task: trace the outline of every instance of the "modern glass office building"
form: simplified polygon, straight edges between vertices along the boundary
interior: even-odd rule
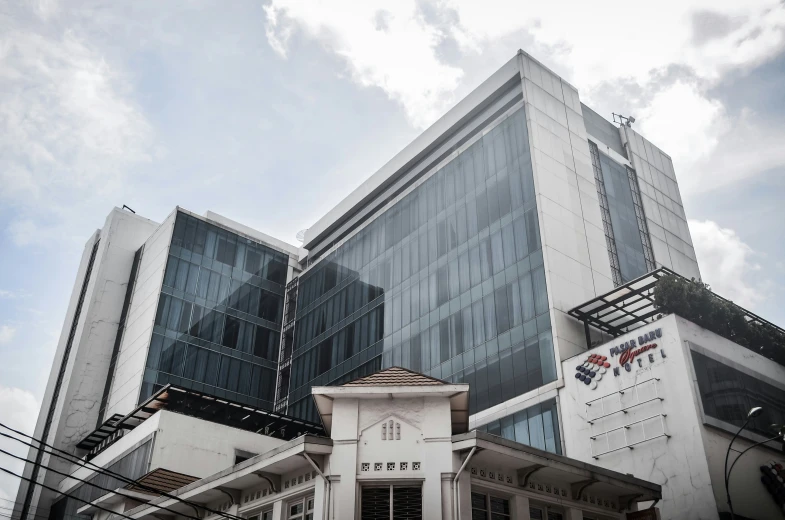
[[[564,385],[562,362],[609,338],[575,320],[568,311],[662,266],[691,279],[700,277],[671,158],[628,126],[616,126],[581,103],[578,90],[522,50],[307,230],[301,249],[210,212],[201,217],[179,207],[160,224],[116,208],[86,245],[35,435],[62,449],[77,451],[113,441],[117,422],[170,386],[248,409],[309,421],[319,420],[310,391],[313,386],[337,385],[391,366],[401,366],[450,383],[469,383],[469,426],[556,453],[566,451],[558,392]],[[42,457],[24,470],[33,480],[59,486],[60,478],[39,468],[69,465]],[[26,510],[52,502],[45,492],[22,486],[19,500]]]
[[[179,211],[176,218],[146,363],[143,383],[139,398],[140,403],[164,385],[173,384],[240,402],[271,409],[273,405],[288,262],[287,256],[269,247],[241,237],[237,234]]]
[[[312,421],[318,418],[310,395],[310,386],[339,384],[390,366],[402,366],[450,382],[470,383],[472,425],[560,453],[557,390],[562,378],[558,363],[604,338],[590,333],[566,313],[573,307],[663,265],[692,278],[699,275],[670,158],[627,126],[617,127],[580,103],[578,91],[523,52],[508,63],[306,232],[292,338],[292,347],[284,357],[290,369],[279,390],[280,410]]]
[[[388,366],[403,366],[447,381],[471,384],[471,412],[483,410],[557,379],[527,131],[524,108],[517,108],[489,132],[477,138],[341,246],[324,257],[300,278],[290,392],[289,413],[313,420],[317,418],[310,395],[310,385],[337,384]]]

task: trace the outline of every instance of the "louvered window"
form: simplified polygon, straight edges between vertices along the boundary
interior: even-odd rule
[[[313,520],[314,516],[314,499],[312,496],[307,498],[298,500],[288,504],[288,520]]]
[[[472,515],[472,520],[510,520],[511,516],[510,511],[509,500],[479,493],[471,493]]]
[[[361,507],[361,520],[422,520],[422,488],[415,486],[403,486],[391,485],[389,486],[370,486],[362,488]]]

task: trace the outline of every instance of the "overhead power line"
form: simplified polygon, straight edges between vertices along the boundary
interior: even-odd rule
[[[75,480],[104,491],[117,494],[117,495],[136,500],[138,500],[138,498],[120,492],[114,489],[104,487],[86,480],[76,477],[52,468],[44,468],[49,471],[67,478]],[[171,512],[177,515],[183,516],[192,520],[201,520],[199,517],[186,514],[164,506],[156,506],[162,509]],[[19,460],[36,465],[39,464],[34,461],[12,454],[0,448],[0,453],[1,453]]]
[[[188,505],[192,507],[201,508],[210,513],[221,516],[229,520],[246,520],[244,518],[209,508],[201,504],[184,499],[143,484],[137,482],[111,470],[102,467],[88,461],[83,461],[77,456],[60,449],[54,447],[34,437],[12,428],[0,422],[0,427],[34,441],[40,445],[49,448],[49,451],[22,440],[4,433],[0,432],[0,436],[8,438],[35,449],[67,461],[100,474],[107,475],[127,483]],[[56,452],[63,454],[59,456]]]
[[[0,466],[0,471],[16,477],[35,485],[37,485],[43,488],[54,492],[60,495],[66,496],[70,498],[93,506],[98,509],[129,520],[138,520],[132,517],[92,503],[68,493],[62,492],[52,487],[42,483],[36,482],[29,478],[18,474],[6,468]]]

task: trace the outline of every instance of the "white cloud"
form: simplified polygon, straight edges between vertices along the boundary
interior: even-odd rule
[[[414,0],[400,0],[396,1],[370,0],[362,2],[346,0],[340,2],[324,2],[274,1],[266,7],[268,40],[274,49],[285,57],[287,44],[295,28],[299,28],[312,38],[317,39],[346,61],[352,79],[359,85],[379,87],[392,99],[402,104],[410,121],[417,127],[426,126],[438,117],[454,100],[454,93],[463,74],[462,70],[439,59],[437,48],[447,37],[444,31],[426,21]]]
[[[683,158],[682,162],[687,161],[694,162],[710,154],[716,146],[720,135],[728,129],[729,125],[724,108],[719,101],[706,99],[695,84],[684,81],[677,81],[672,85],[655,94],[652,99],[637,115],[641,122],[640,129],[643,134],[655,140],[656,145],[667,151],[673,157]]]
[[[16,328],[6,325],[2,325],[0,328],[0,345],[7,343],[10,343],[13,339],[16,333]]]
[[[39,404],[32,394],[21,389],[0,385],[0,422],[10,427],[29,434],[33,432],[39,408]],[[0,475],[0,500],[15,500],[19,479],[4,473]],[[27,451],[23,445],[0,436],[0,448],[23,457],[27,457]],[[0,453],[0,459],[3,467],[7,468],[20,474],[24,463]]]
[[[36,238],[19,239],[18,228],[36,231],[57,238],[62,236],[63,222],[80,210],[86,200],[106,197],[121,190],[132,166],[151,159],[152,153],[152,129],[142,113],[131,100],[129,82],[118,68],[109,62],[76,31],[62,29],[60,23],[43,21],[57,16],[57,6],[51,2],[40,2],[30,7],[36,16],[24,16],[24,12],[17,13],[16,23],[4,23],[6,19],[0,19],[0,108],[0,202],[14,210],[15,216],[11,234],[18,245],[34,242]]]
[[[756,261],[757,253],[739,238],[734,230],[720,227],[716,222],[690,220],[689,225],[703,280],[711,285],[713,291],[743,307],[751,308],[765,299],[771,282],[761,276],[761,267]]]
[[[16,294],[12,291],[0,289],[0,299],[11,299],[16,297]]]
[[[753,67],[782,50],[785,40],[785,6],[776,0],[752,0],[745,2],[698,0],[664,0],[655,4],[617,0],[602,2],[555,1],[549,2],[520,2],[509,0],[443,0],[419,3],[376,0],[359,4],[350,0],[317,3],[300,0],[273,0],[266,9],[268,41],[284,56],[291,38],[298,29],[347,61],[354,80],[364,86],[372,85],[383,89],[389,97],[401,103],[413,124],[423,127],[450,105],[466,71],[444,58],[443,45],[452,42],[464,56],[480,55],[511,34],[532,35],[541,54],[536,56],[575,83],[585,95],[601,82],[624,78],[651,90],[652,72],[677,64],[693,70],[697,77],[713,82],[732,67]],[[484,57],[499,64],[513,55],[515,46],[498,55]],[[707,33],[705,17],[712,22]]]
[[[677,166],[677,172],[682,193],[687,195],[728,186],[738,181],[772,169],[785,166],[785,149],[782,145],[785,140],[785,130],[779,125],[773,124],[760,115],[746,110],[730,121],[722,117],[717,119],[726,130],[720,133],[710,127],[706,127],[706,133],[716,144],[712,154],[706,154],[687,164]]]

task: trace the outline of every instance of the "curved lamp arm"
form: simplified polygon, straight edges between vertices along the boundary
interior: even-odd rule
[[[781,435],[779,434],[771,438],[764,440],[752,445],[740,453],[738,457],[734,460],[730,467],[727,478],[728,480],[733,468],[740,458],[748,451],[756,447],[766,443],[780,439]]]

